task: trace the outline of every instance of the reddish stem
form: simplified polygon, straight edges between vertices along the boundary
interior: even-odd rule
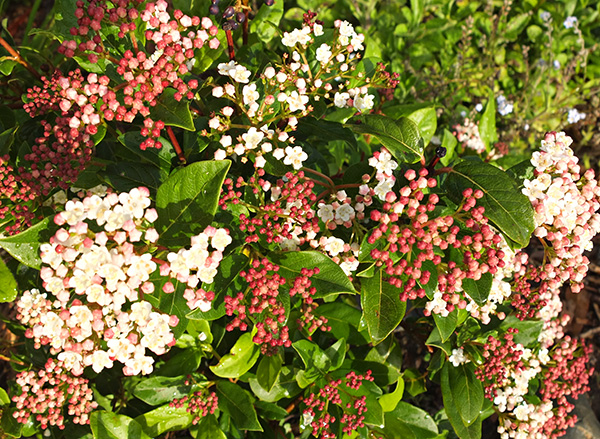
[[[232,35],[232,31],[227,29],[226,34],[228,46],[229,57],[230,61],[235,59],[235,53],[234,48]]]
[[[179,159],[182,163],[186,163],[186,159],[182,149],[181,148],[177,140],[171,127],[169,125],[167,128],[167,132],[172,143],[174,147]]]
[[[245,19],[243,23],[243,44],[246,45],[248,44],[248,23],[249,19],[248,16],[248,12],[246,9],[245,14]]]
[[[18,52],[14,49],[0,36],[0,43],[9,53],[13,57],[14,61],[15,61],[24,66],[28,70],[39,80],[41,80],[41,76],[28,62],[24,60]]]

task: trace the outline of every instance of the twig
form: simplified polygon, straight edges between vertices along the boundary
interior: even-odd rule
[[[230,30],[226,30],[226,34],[228,46],[229,59],[233,60],[235,59],[234,42],[233,44],[232,31]]]
[[[167,132],[172,143],[174,147],[180,161],[184,163],[186,162],[186,159],[182,149],[181,148],[177,140],[171,127],[169,125],[167,128]]]
[[[600,327],[596,327],[587,331],[580,335],[580,338],[584,339],[586,338],[590,338],[595,335],[595,334],[600,333]]]
[[[2,360],[10,362],[23,366],[27,365],[26,364],[20,361],[16,360],[13,359],[0,354],[0,360]]]
[[[10,54],[13,58],[13,60],[24,66],[28,70],[39,80],[41,80],[41,76],[28,62],[24,60],[18,52],[14,49],[0,36],[0,43]]]

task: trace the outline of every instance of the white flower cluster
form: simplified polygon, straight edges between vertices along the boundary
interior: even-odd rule
[[[474,122],[467,118],[464,121],[462,125],[458,125],[454,126],[454,133],[458,141],[462,143],[463,147],[466,148],[471,149],[478,153],[481,153],[485,151],[485,145],[482,140],[479,132],[478,125]]]
[[[454,367],[458,367],[459,365],[469,363],[470,359],[464,354],[464,350],[462,347],[457,349],[453,349],[451,354],[448,359],[452,364]]]
[[[65,205],[65,210],[55,216],[55,223],[61,227],[47,244],[41,244],[40,253],[43,265],[40,273],[46,294],[36,290],[26,291],[17,303],[20,321],[29,327],[26,335],[34,339],[37,345],[49,345],[51,353],[56,354],[65,367],[76,375],[82,374],[84,366],[91,366],[96,372],[112,367],[115,360],[124,364],[124,373],[128,375],[147,374],[152,371],[153,358],[146,355],[146,348],[160,356],[175,342],[170,328],[178,323],[177,317],[154,311],[149,303],[139,298],[140,293],[151,294],[155,285],[148,279],[157,267],[150,254],[139,252],[134,245],[146,246],[158,240],[158,234],[151,225],[157,218],[157,212],[151,208],[148,188],[136,188],[127,193],[103,193],[99,191],[84,198],[69,200]]]
[[[338,41],[343,46],[351,46],[352,50],[363,50],[364,35],[356,33],[352,24],[346,21],[338,20],[334,23],[339,32]]]
[[[221,63],[217,66],[219,74],[231,77],[235,81],[239,83],[247,84],[252,73],[245,67],[241,65],[234,61],[231,61],[227,63]]]
[[[191,247],[181,249],[176,253],[172,252],[167,255],[168,264],[161,265],[161,274],[170,276],[187,285],[183,296],[187,301],[188,307],[193,310],[198,308],[205,312],[211,309],[212,294],[201,288],[197,288],[200,282],[207,284],[213,283],[219,264],[223,258],[222,251],[233,241],[227,229],[219,229],[209,226],[201,233],[191,238]],[[163,289],[167,293],[173,292],[174,288],[171,283],[167,283]],[[215,250],[209,251],[209,245]]]
[[[569,109],[568,113],[567,122],[570,124],[574,124],[586,118],[586,114],[578,111],[576,108],[571,108],[573,109]]]
[[[512,101],[508,101],[504,95],[499,95],[496,99],[498,113],[503,116],[505,116],[513,112],[514,106],[513,108],[513,103]]]
[[[374,95],[368,94],[367,87],[363,86],[364,87],[348,89],[348,92],[336,92],[334,96],[334,105],[339,108],[355,107],[360,112],[371,110],[374,105]]]
[[[375,152],[373,156],[368,161],[369,165],[377,170],[376,177],[375,177],[378,182],[377,186],[374,188],[374,192],[377,197],[383,201],[386,201],[386,195],[391,192],[396,180],[392,172],[398,167],[398,164],[387,150],[383,149],[379,152]]]

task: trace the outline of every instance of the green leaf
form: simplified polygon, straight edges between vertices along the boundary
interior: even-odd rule
[[[21,438],[22,432],[23,424],[19,423],[13,415],[17,409],[9,407],[3,410],[2,410],[0,422],[0,431],[4,433],[8,437],[12,437]]]
[[[189,348],[179,352],[171,357],[166,364],[162,365],[157,371],[158,375],[173,377],[177,377],[191,373],[197,370],[204,355],[201,350]]]
[[[417,439],[432,439],[437,438],[439,433],[437,425],[431,416],[424,410],[402,401],[397,404],[396,408],[392,411],[385,413],[385,429],[381,431],[386,438]]]
[[[514,336],[515,343],[519,343],[526,347],[537,341],[543,327],[543,320],[519,320],[516,316],[512,315],[502,321],[500,328],[505,330],[511,327],[519,330]]]
[[[150,405],[155,406],[169,402],[176,398],[181,398],[189,394],[193,386],[185,384],[186,378],[182,376],[178,377],[155,376],[150,378],[144,379],[133,388],[133,394],[138,398]]]
[[[272,420],[281,420],[289,416],[288,412],[284,408],[277,405],[273,403],[262,401],[256,401],[255,406],[262,418]]]
[[[477,203],[485,208],[485,216],[508,237],[522,247],[528,245],[532,233],[535,227],[534,220],[534,211],[528,198],[520,192],[515,183],[505,172],[487,163],[465,160],[452,168],[446,181],[446,189],[451,200],[458,203],[462,200],[462,193],[465,188],[480,189],[485,194]]]
[[[295,132],[294,132],[296,139],[304,140],[313,139],[325,143],[335,140],[342,140],[355,148],[358,148],[356,138],[352,131],[339,123],[311,117],[306,117],[299,120],[299,123]]]
[[[403,117],[396,120],[380,115],[371,114],[360,116],[355,119],[362,123],[349,125],[355,132],[371,135],[377,138],[381,143],[399,162],[414,163],[422,159],[423,156],[424,144],[416,124],[410,119]]]
[[[194,131],[194,126],[193,119],[189,107],[189,103],[185,98],[179,101],[175,101],[174,97],[176,90],[172,88],[166,88],[160,96],[155,107],[152,108],[151,113],[153,120],[160,120],[168,126],[174,126],[182,128],[189,131]]]
[[[474,396],[470,400],[466,401],[455,399],[455,394],[458,394],[457,389],[453,389],[460,384],[452,381],[455,376],[456,372],[450,372],[455,367],[447,361],[441,371],[441,384],[444,407],[449,420],[458,437],[462,439],[481,439],[481,420],[476,418],[467,426],[461,415],[461,411],[471,413],[471,408],[461,407],[472,403],[474,408],[477,404],[478,397]],[[484,404],[482,399],[479,411]]]
[[[147,187],[153,195],[161,184],[161,173],[157,168],[151,165],[129,162],[121,162],[107,166],[105,171],[100,171],[98,174],[103,181],[115,189],[119,192],[127,192],[134,188],[142,186]]]
[[[487,151],[490,151],[492,145],[497,140],[496,121],[496,109],[494,96],[493,92],[490,92],[487,104],[479,122],[479,130],[480,136],[485,146]]]
[[[403,377],[405,382],[405,387],[406,391],[408,391],[410,395],[414,397],[427,391],[426,384],[425,375],[421,374],[419,370],[413,368],[409,368],[404,371]]]
[[[195,428],[198,432],[194,439],[228,439],[224,432],[220,428],[216,418],[214,415],[208,415],[203,417]]]
[[[165,293],[161,287],[170,279],[161,276],[162,281],[157,288],[159,296],[159,304],[158,308],[165,313],[169,315],[175,315],[179,320],[178,324],[171,329],[175,339],[182,335],[186,328],[188,323],[186,316],[190,311],[186,300],[183,296],[187,287],[187,284],[173,279],[173,282],[175,289],[172,293]]]
[[[450,163],[456,159],[456,148],[458,141],[456,137],[448,129],[444,129],[442,138],[442,142],[441,146],[446,148],[446,155],[440,159],[440,163],[444,166],[448,166]]]
[[[369,341],[365,336],[364,332],[360,332],[356,329],[360,325],[361,313],[358,309],[346,304],[342,302],[334,302],[320,305],[315,311],[315,314],[327,318],[327,326],[332,328],[328,333],[336,339],[345,339],[349,344],[360,345],[366,345]]]
[[[383,412],[389,412],[394,411],[400,401],[401,401],[404,394],[404,386],[405,388],[404,380],[401,376],[398,380],[394,391],[390,393],[382,395],[379,400],[379,402],[382,408]]]
[[[507,174],[515,180],[519,189],[523,189],[523,183],[525,179],[533,180],[535,178],[534,173],[535,168],[531,163],[531,161],[527,159],[520,162],[514,165],[506,170]]]
[[[270,356],[263,356],[257,368],[256,376],[259,383],[266,391],[271,391],[281,372],[282,360],[280,355],[274,355]]]
[[[507,24],[506,28],[503,35],[506,39],[511,41],[516,39],[519,35],[525,28],[529,22],[530,18],[530,14],[526,13],[522,13],[511,18]]]
[[[216,375],[223,378],[238,378],[251,369],[259,358],[260,354],[260,348],[252,341],[253,335],[247,332],[240,336],[240,337],[231,349],[229,354],[224,355],[220,360],[218,364],[214,366],[210,366],[211,371]]]
[[[458,324],[458,310],[454,309],[453,311],[449,313],[447,317],[443,317],[437,314],[433,314],[434,321],[439,332],[440,339],[442,343],[446,342],[448,339],[454,332]]]
[[[483,274],[480,279],[476,281],[472,279],[468,278],[463,279],[462,283],[462,287],[465,292],[480,306],[482,306],[486,303],[491,290],[493,279],[492,274],[488,272]]]
[[[6,391],[2,388],[0,388],[0,406],[2,406],[9,405],[11,401]]]
[[[42,262],[39,255],[39,251],[40,247],[43,242],[48,242],[49,237],[44,237],[48,234],[47,229],[51,218],[47,217],[39,223],[20,233],[15,235],[0,239],[0,246],[21,263],[28,266],[40,270]]]
[[[446,340],[447,341],[442,341],[441,335],[438,327],[436,326],[432,331],[429,336],[425,343],[428,346],[433,346],[443,350],[447,355],[451,355],[452,344]]]
[[[332,364],[331,358],[322,351],[318,345],[307,340],[302,339],[293,343],[292,346],[299,354],[305,366],[305,370],[299,371],[296,377],[298,384],[303,388],[307,387],[320,377],[325,376],[330,369]]]
[[[229,414],[237,428],[241,430],[259,431],[263,431],[257,417],[256,411],[249,393],[237,385],[228,381],[222,380],[218,380],[216,387],[216,392],[218,397],[219,407],[221,410]]]
[[[252,391],[256,397],[263,401],[270,402],[276,402],[283,398],[290,398],[298,394],[301,390],[296,380],[296,371],[290,367],[286,366],[283,366],[277,380],[270,391],[261,386],[256,378],[250,377],[249,382]]]
[[[437,128],[437,116],[435,108],[426,104],[411,104],[407,105],[400,105],[386,108],[385,111],[387,116],[395,118],[406,117],[411,120],[417,125],[420,135],[422,136],[424,145],[428,145],[434,135]]]
[[[139,158],[141,163],[154,165],[161,170],[161,178],[167,178],[171,168],[173,158],[176,154],[172,145],[167,139],[160,137],[158,139],[163,145],[160,149],[154,148],[149,148],[145,150],[140,150],[140,145],[146,138],[138,132],[133,131],[129,131],[119,136],[118,141]]]
[[[13,276],[11,272],[6,266],[2,260],[0,260],[0,302],[12,302],[16,297],[18,293],[17,287],[17,283]]]
[[[283,1],[276,1],[272,6],[262,5],[253,20],[250,21],[249,28],[250,33],[257,35],[259,39],[266,43],[268,42],[279,33],[278,26],[283,16]]]
[[[379,270],[372,278],[366,278],[362,280],[361,297],[361,302],[363,310],[363,318],[367,325],[368,331],[374,344],[381,342],[399,325],[403,318],[406,310],[406,302],[400,301],[399,296],[401,290],[395,287],[383,280],[383,271]]]
[[[319,267],[319,273],[313,275],[310,279],[312,286],[316,288],[316,292],[313,298],[321,298],[342,293],[357,293],[347,276],[340,267],[327,256],[321,253],[314,251],[296,251],[294,252],[288,252],[274,253],[270,255],[271,261],[280,266],[279,275],[285,278],[288,282],[292,282],[296,277],[301,275],[302,268],[314,269],[315,267]]]
[[[339,368],[340,368],[345,358],[347,345],[345,339],[339,339],[336,343],[325,350],[325,355],[331,359],[331,365],[327,371],[330,372]]]
[[[454,401],[458,402],[457,407],[459,413],[466,426],[471,425],[478,417],[483,406],[484,398],[483,386],[474,374],[474,367],[472,363],[462,364],[455,368],[451,363],[447,362],[445,366],[448,370],[448,375],[450,387]]]
[[[18,63],[9,57],[1,57],[0,60],[0,71],[3,75],[8,76],[10,76],[14,68]]]
[[[156,224],[157,230],[160,234],[160,242],[166,245],[184,245],[189,244],[190,236],[200,233],[212,220],[217,208],[222,185],[231,163],[229,160],[222,161],[204,161],[194,163],[182,169],[170,177],[158,188],[156,205],[159,217]]]
[[[142,431],[142,426],[135,420],[127,416],[121,415],[106,411],[94,411],[90,416],[90,425],[94,439],[120,439],[124,438],[133,439],[145,439],[149,437]]]
[[[187,411],[185,407],[177,408],[170,407],[169,405],[163,405],[134,419],[142,426],[143,431],[148,435],[155,438],[165,432],[181,430],[191,427],[194,416]],[[119,439],[126,438],[130,438],[127,436],[119,436]]]

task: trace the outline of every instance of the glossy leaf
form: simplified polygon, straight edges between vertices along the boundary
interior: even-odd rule
[[[142,427],[143,431],[148,435],[152,437],[156,437],[166,432],[181,430],[191,427],[194,416],[187,411],[185,407],[177,408],[170,407],[169,405],[164,405],[137,417],[135,419]]]
[[[383,279],[383,273],[381,269],[371,278],[366,278],[362,280],[361,296],[361,302],[363,310],[363,316],[373,343],[377,344],[387,337],[400,323],[404,316],[406,309],[406,302],[400,301],[399,296],[401,290],[391,285]]]
[[[42,262],[39,255],[40,246],[43,242],[47,242],[49,238],[47,230],[51,218],[46,218],[39,223],[16,235],[0,239],[0,246],[16,259],[23,264],[36,269],[40,269]]]
[[[410,119],[403,117],[397,120],[392,119],[385,116],[372,114],[360,116],[356,119],[362,123],[349,126],[358,133],[371,135],[378,139],[385,148],[398,160],[405,163],[414,163],[420,160],[423,156],[424,144],[416,124]]]
[[[223,380],[218,380],[216,387],[216,392],[219,399],[219,408],[229,414],[234,422],[237,428],[241,430],[259,431],[263,430],[258,420],[256,411],[249,393],[236,384]]]
[[[448,373],[452,395],[454,400],[460,402],[457,407],[460,415],[466,425],[472,424],[478,417],[483,406],[484,398],[483,387],[481,383],[474,373],[474,368],[472,364],[462,364],[456,367],[447,362]]]
[[[400,401],[401,401],[404,394],[404,389],[405,385],[404,380],[401,376],[396,384],[394,391],[387,394],[382,395],[379,400],[379,402],[382,408],[383,412],[389,412],[394,411]]]
[[[166,88],[160,96],[155,107],[153,107],[151,113],[154,120],[160,120],[166,124],[164,125],[180,127],[189,131],[194,131],[194,126],[192,116],[189,107],[189,103],[185,98],[177,102],[174,97],[176,90],[172,88]]]
[[[488,152],[497,138],[496,123],[496,106],[493,92],[490,92],[488,101],[481,117],[479,124],[479,130],[480,136]]]
[[[279,275],[283,277],[289,282],[293,282],[296,277],[301,275],[302,268],[314,269],[316,267],[320,268],[318,273],[310,277],[311,285],[316,288],[315,298],[321,298],[342,293],[354,293],[356,292],[348,277],[339,266],[324,254],[314,251],[296,251],[294,252],[285,252],[272,254],[270,258],[272,262],[280,266]]]
[[[439,331],[440,339],[442,343],[446,342],[448,339],[454,332],[458,324],[458,313],[457,309],[455,309],[445,317],[443,317],[437,314],[433,314],[434,320],[436,326]]]
[[[18,293],[17,287],[17,283],[13,275],[2,260],[0,260],[0,302],[12,302],[16,297]]]
[[[185,167],[170,177],[158,188],[156,205],[158,213],[156,228],[160,235],[160,243],[172,245],[189,245],[191,235],[199,234],[212,220],[217,208],[221,187],[231,163],[229,160],[222,161],[207,161],[197,162]]]
[[[433,439],[438,437],[439,433],[437,425],[433,419],[428,413],[421,409],[405,402],[400,401],[394,410],[389,412],[385,413],[385,428],[382,432],[386,438],[419,439]]]
[[[155,148],[149,148],[145,150],[140,150],[140,145],[146,138],[138,132],[133,131],[129,131],[118,137],[119,142],[127,148],[133,154],[139,157],[140,163],[152,164],[161,170],[161,177],[166,178],[168,175],[172,165],[172,160],[176,155],[172,144],[166,139],[160,136],[157,140],[161,142],[163,146],[159,149]]]
[[[190,311],[186,300],[183,296],[187,287],[187,284],[171,279],[176,289],[171,293],[166,293],[162,290],[162,286],[167,280],[165,277],[161,277],[163,281],[157,289],[159,294],[159,309],[169,315],[175,315],[179,320],[178,324],[174,327],[170,329],[176,339],[185,331],[188,323],[186,316]]]
[[[134,188],[142,186],[147,187],[153,195],[161,184],[161,171],[154,166],[146,164],[129,162],[120,162],[107,166],[105,170],[98,173],[99,177],[107,184],[115,189],[119,192],[127,192]]]
[[[299,354],[305,366],[305,369],[298,372],[296,379],[301,388],[306,388],[307,387],[320,377],[324,376],[330,370],[332,363],[331,358],[322,351],[318,345],[307,340],[302,339],[293,343],[292,346]]]
[[[316,310],[314,314],[327,318],[327,325],[332,329],[327,333],[338,339],[344,338],[350,344],[359,345],[363,345],[369,342],[364,331],[360,333],[357,329],[360,323],[361,313],[358,309],[342,302],[321,304]]]
[[[455,376],[454,372],[449,371],[455,367],[447,361],[441,371],[441,384],[444,408],[451,424],[459,438],[464,439],[481,439],[481,420],[476,418],[466,426],[461,414],[461,410],[470,413],[472,408],[460,408],[464,405],[471,402],[455,399],[456,390],[452,389],[460,384],[452,381]],[[482,403],[479,410],[483,404],[483,399]]]
[[[283,16],[283,2],[279,2],[275,1],[273,5],[269,6],[265,4],[261,6],[253,20],[251,20],[249,26],[250,32],[254,33],[265,43],[269,42],[274,36],[278,34],[278,26]]]
[[[157,406],[171,401],[175,398],[181,398],[189,394],[192,389],[192,385],[185,385],[186,377],[175,377],[155,376],[143,380],[133,388],[133,394],[138,398],[150,405]]]
[[[520,192],[515,182],[503,171],[486,163],[466,160],[456,165],[449,174],[445,185],[450,199],[458,203],[462,200],[463,189],[470,188],[483,191],[484,195],[477,203],[485,208],[485,216],[508,237],[523,247],[528,244],[532,233],[535,227],[533,209],[527,197]]]
[[[463,279],[462,284],[463,289],[478,305],[482,306],[486,303],[491,290],[493,278],[492,274],[488,272],[483,274],[480,279],[476,281],[472,279],[467,278]]]
[[[442,339],[438,327],[434,327],[425,343],[428,346],[433,346],[443,350],[447,355],[451,355],[452,348],[452,344],[446,340],[447,341],[442,341]]]
[[[238,378],[251,369],[259,358],[260,354],[260,348],[252,340],[252,334],[247,332],[241,335],[240,337],[231,349],[229,354],[224,355],[220,360],[218,364],[214,366],[210,366],[211,371],[216,375],[223,378]]]
[[[93,411],[90,417],[90,425],[94,439],[120,439],[124,438],[139,439],[145,439],[150,437],[142,430],[142,426],[135,420],[127,416],[117,414],[105,411]]]
[[[271,391],[281,372],[282,360],[280,355],[270,355],[272,356],[265,355],[260,361],[256,371],[256,375],[261,387],[268,391]]]
[[[196,428],[197,428],[197,434],[194,439],[226,439],[227,437],[220,427],[214,415],[208,415],[203,417],[202,417]]]
[[[252,391],[256,397],[263,401],[270,402],[275,402],[285,398],[290,398],[300,393],[301,389],[296,380],[296,371],[288,366],[283,366],[279,375],[272,388],[268,390],[262,387],[256,378],[250,377],[249,382]]]

